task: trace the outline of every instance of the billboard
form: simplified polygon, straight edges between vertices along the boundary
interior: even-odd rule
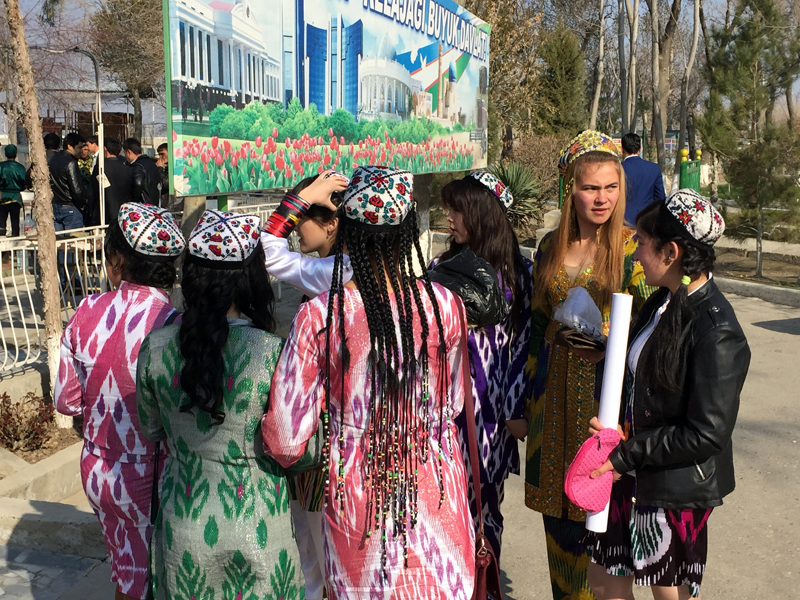
[[[168,115],[172,132],[171,149],[174,192],[178,195],[218,194],[289,186],[328,167],[350,174],[358,165],[383,164],[423,173],[472,169],[486,166],[486,119],[490,26],[449,0],[167,0],[169,78]]]

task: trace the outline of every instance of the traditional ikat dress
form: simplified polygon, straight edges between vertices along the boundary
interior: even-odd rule
[[[472,595],[474,572],[474,532],[467,502],[467,479],[457,431],[451,419],[463,408],[462,351],[459,316],[464,307],[448,290],[434,284],[442,316],[447,355],[446,386],[448,393],[444,430],[439,432],[438,400],[431,398],[429,459],[419,467],[419,520],[408,536],[408,566],[404,568],[402,539],[387,528],[387,555],[386,578],[382,569],[380,531],[367,537],[369,483],[365,479],[366,446],[369,434],[371,374],[368,369],[369,331],[359,290],[344,287],[345,324],[351,367],[345,375],[344,397],[338,384],[332,385],[330,413],[330,468],[344,461],[344,488],[342,512],[334,498],[336,486],[329,486],[325,499],[323,527],[329,598],[342,600],[381,599],[439,599],[468,600]],[[317,430],[324,399],[325,336],[318,333],[326,324],[328,292],[300,306],[273,380],[273,400],[261,427],[268,452],[286,467],[300,459]],[[438,390],[436,359],[438,329],[432,324],[428,342],[430,355],[429,390]],[[441,463],[445,494],[441,505],[436,456],[441,448],[443,458]],[[420,284],[429,323],[435,324],[433,308]],[[331,352],[338,357],[340,340],[336,328],[331,337]],[[331,381],[341,382],[340,366],[331,365]],[[339,452],[340,419],[344,419],[344,444]],[[414,321],[415,339],[422,337],[418,321]],[[333,322],[338,323],[338,314],[333,314]],[[424,410],[420,398],[419,415]]]
[[[90,296],[82,302],[66,327],[61,340],[60,363],[54,394],[57,410],[63,414],[83,416],[84,447],[81,459],[82,482],[89,501],[100,521],[112,566],[112,580],[118,583],[122,592],[136,598],[144,598],[147,585],[150,512],[155,444],[142,435],[137,414],[135,378],[140,345],[149,332],[160,327],[174,310],[166,293],[159,289],[123,282],[118,290]]]
[[[248,320],[229,319],[230,331],[223,353],[224,365],[223,401],[224,423],[214,426],[207,411],[181,412],[180,408],[188,399],[180,385],[180,373],[184,363],[179,348],[179,326],[168,326],[146,338],[141,350],[138,377],[138,407],[143,431],[149,438],[166,440],[170,456],[166,466],[160,509],[154,529],[152,551],[155,597],[159,599],[303,600],[304,589],[297,548],[293,535],[286,480],[282,467],[264,455],[259,424],[270,396],[270,382],[283,340],[251,326]]]

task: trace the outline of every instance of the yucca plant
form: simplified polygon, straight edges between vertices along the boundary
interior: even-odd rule
[[[488,171],[500,179],[507,187],[513,196],[514,201],[507,213],[512,225],[519,231],[529,233],[535,226],[539,219],[542,209],[541,203],[538,196],[540,189],[539,181],[534,173],[523,164],[509,161],[497,163],[488,167]]]

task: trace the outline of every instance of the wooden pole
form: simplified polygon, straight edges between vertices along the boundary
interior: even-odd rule
[[[44,326],[51,395],[54,389],[58,368],[60,339],[62,328],[54,226],[53,222],[52,199],[38,103],[25,35],[23,21],[19,6],[19,0],[6,0],[5,6],[14,66],[19,81],[20,101],[22,105],[23,122],[28,134],[37,226],[38,244],[38,259],[41,276],[41,287],[44,303]],[[66,428],[72,426],[72,418],[56,414],[56,422],[59,427]]]

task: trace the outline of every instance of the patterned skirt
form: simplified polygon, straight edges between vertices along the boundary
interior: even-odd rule
[[[603,566],[609,574],[617,576],[633,576],[636,584],[640,586],[658,586],[673,587],[687,585],[693,597],[698,597],[706,562],[708,533],[707,524],[712,508],[673,510],[642,506],[631,502],[635,491],[635,478],[625,475],[613,486],[611,500],[608,529],[604,534],[588,534],[586,540],[592,555],[592,562]]]

